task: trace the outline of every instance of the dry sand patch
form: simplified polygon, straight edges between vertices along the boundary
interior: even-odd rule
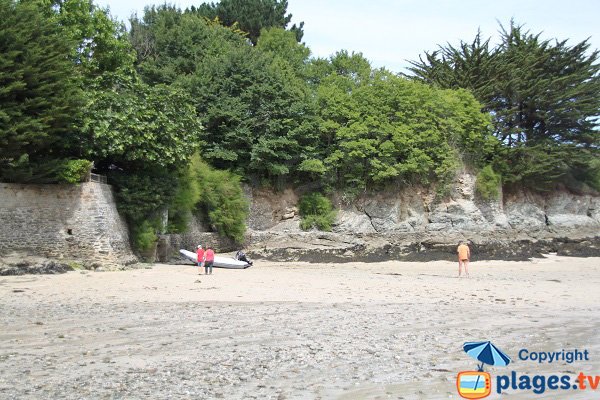
[[[549,351],[570,348],[587,348],[593,356],[590,361],[571,365],[514,364],[522,373],[568,373],[575,369],[598,374],[600,370],[600,263],[600,259],[552,257],[525,262],[486,261],[472,263],[471,279],[456,278],[457,268],[454,262],[317,264],[257,262],[255,267],[243,271],[215,269],[213,276],[200,275],[194,266],[155,265],[152,269],[94,273],[73,272],[56,276],[0,277],[0,341],[0,398],[85,398],[224,398],[228,399],[257,398],[271,399],[458,398],[453,386],[457,371],[474,368],[474,362],[460,350],[463,342],[471,340],[491,340],[514,358],[521,347]],[[562,398],[589,398],[589,393],[569,393]],[[561,398],[561,392],[550,393],[535,398]],[[516,392],[510,398],[530,398]]]

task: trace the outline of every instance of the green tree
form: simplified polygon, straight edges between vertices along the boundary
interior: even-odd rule
[[[488,118],[480,112],[480,104],[466,91],[438,90],[394,75],[384,70],[372,70],[363,56],[340,53],[332,58],[329,74],[319,78],[318,93],[319,124],[324,150],[324,161],[338,185],[365,188],[384,185],[397,180],[425,182],[438,181],[446,185],[452,179],[460,161],[467,158],[474,163],[479,163],[494,148],[494,141],[487,130]]]
[[[64,27],[66,36],[76,43],[70,54],[71,58],[82,76],[87,98],[85,113],[80,125],[82,135],[79,144],[81,153],[95,162],[95,171],[108,175],[111,183],[115,188],[118,206],[129,222],[134,245],[141,249],[149,248],[156,239],[156,232],[164,232],[166,227],[162,226],[162,215],[169,208],[175,213],[176,230],[184,230],[185,222],[180,216],[184,214],[186,191],[188,187],[185,172],[190,157],[198,147],[201,127],[191,100],[185,91],[159,83],[153,87],[141,82],[134,67],[136,53],[123,26],[111,18],[107,10],[95,6],[91,0],[65,0],[55,2],[52,17]]]
[[[70,52],[73,62],[81,69],[87,86],[95,78],[102,76],[105,83],[111,83],[107,78],[108,74],[132,76],[135,53],[129,41],[128,35],[124,25],[111,17],[107,9],[101,8],[94,4],[93,0],[54,0],[53,16],[64,29],[65,33],[75,45]]]
[[[202,69],[189,85],[205,127],[203,156],[217,168],[233,170],[250,178],[265,178],[273,182],[280,182],[293,174],[299,164],[313,153],[316,145],[316,134],[314,122],[314,106],[306,83],[281,61],[253,48],[245,46],[210,60],[202,65]]]
[[[586,55],[590,45],[585,41],[571,47],[564,41],[553,43],[539,39],[539,34],[533,35],[512,23],[510,29],[502,33],[502,43],[499,48],[498,62],[505,67],[500,69],[502,81],[495,85],[503,98],[489,101],[494,110],[498,112],[496,127],[502,133],[501,141],[507,141],[509,146],[522,143],[536,143],[547,140],[559,143],[579,143],[585,146],[600,144],[600,136],[593,131],[598,125],[596,118],[600,109],[600,65],[596,64],[598,52]]]
[[[281,28],[263,28],[261,35],[258,41],[257,48],[265,52],[271,53],[274,57],[278,57],[289,64],[292,68],[300,74],[302,74],[310,55],[310,49],[303,44],[297,42],[293,32],[287,31]]]
[[[262,29],[274,27],[285,29],[291,21],[293,15],[287,14],[288,0],[222,0],[216,4],[214,3],[203,3],[197,8],[192,7],[189,11],[193,13],[197,13],[206,17],[212,20],[217,18],[226,26],[232,26],[237,23],[242,31],[247,32],[249,38],[253,44],[257,44]],[[300,42],[303,36],[303,29],[304,21],[297,26],[295,23],[290,29],[297,41]]]
[[[187,77],[197,73],[198,66],[207,60],[228,52],[233,47],[245,45],[245,39],[236,29],[223,28],[220,24],[211,22],[197,13],[183,13],[174,6],[163,5],[156,7],[146,7],[142,19],[135,17],[130,20],[131,24],[130,38],[132,44],[138,55],[136,66],[138,71],[145,82],[151,84],[168,84],[177,83],[185,87]]]
[[[479,100],[483,101],[494,98],[495,75],[498,62],[498,49],[490,48],[490,39],[483,40],[479,31],[471,43],[461,42],[457,48],[449,44],[430,53],[426,52],[419,57],[419,61],[412,61],[409,69],[412,73],[411,78],[445,89],[456,89],[463,88],[471,90]],[[486,111],[490,111],[486,101],[483,105]]]
[[[598,58],[598,51],[590,52],[590,46],[587,40],[572,46],[563,41],[542,40],[539,34],[532,34],[512,22],[509,29],[502,29],[501,43],[494,48],[489,48],[489,40],[481,41],[479,33],[471,45],[461,42],[460,47],[445,46],[413,63],[412,71],[416,79],[445,88],[465,88],[472,91],[492,117],[494,132],[504,147],[495,159],[496,169],[501,170],[505,183],[522,183],[543,188],[573,174],[581,165],[575,166],[573,160],[581,161],[581,155],[589,156],[586,163],[591,168],[592,162],[598,155],[597,149],[600,142],[600,134],[598,116],[600,109],[600,80]]]
[[[162,85],[151,87],[141,82],[134,82],[127,78],[116,82],[110,77],[116,85],[111,89],[99,89],[106,86],[100,81],[89,106],[89,116],[84,131],[91,142],[87,157],[96,160],[96,170],[107,174],[116,191],[119,209],[126,215],[135,238],[137,234],[148,236],[148,226],[152,226],[157,232],[164,231],[159,214],[167,209],[182,210],[182,197],[177,195],[186,190],[185,169],[191,156],[199,146],[198,138],[202,129],[191,101],[186,92]],[[180,221],[177,230],[184,230],[185,221]]]
[[[86,135],[92,142],[88,156],[106,164],[110,163],[124,168],[128,165],[153,165],[165,168],[170,168],[186,163],[199,146],[198,141],[202,128],[190,98],[184,91],[162,85],[152,87],[140,82],[133,82],[129,79],[122,79],[113,89],[97,90],[88,109],[89,115],[88,124],[84,127]]]
[[[189,93],[206,130],[198,139],[204,143],[202,156],[218,168],[232,170],[256,182],[265,181],[280,182],[293,175],[298,165],[304,161],[315,146],[314,103],[301,71],[309,50],[294,41],[288,32],[275,28],[265,32],[266,36],[262,44],[253,47],[234,29],[226,28],[201,16],[199,12],[182,12],[174,7],[162,6],[157,8],[147,8],[142,20],[132,20],[132,39],[139,53],[146,51],[138,63],[138,69],[146,82],[153,84],[162,82],[180,87]]]
[[[74,65],[67,56],[74,45],[58,22],[46,16],[50,8],[37,2],[0,0],[0,86],[0,177],[10,180],[31,181],[55,181],[63,160],[74,156],[73,146],[80,140],[76,124],[80,115],[84,100],[80,84],[80,77]]]

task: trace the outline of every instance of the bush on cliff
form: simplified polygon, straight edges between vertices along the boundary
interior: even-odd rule
[[[587,181],[591,187],[600,192],[600,159],[595,159],[590,163],[590,167],[589,176],[587,180]]]
[[[321,67],[315,74],[319,80],[317,90],[319,132],[322,145],[318,147],[319,156],[311,158],[323,160],[326,178],[337,187],[378,188],[395,182],[417,182],[423,185],[438,181],[445,187],[453,178],[462,158],[477,166],[493,150],[496,142],[488,128],[489,117],[481,112],[481,106],[470,93],[464,90],[442,90],[397,76],[385,70],[374,70],[362,55],[342,51],[333,56],[325,65],[315,63],[314,68]]]
[[[178,179],[179,185],[168,211],[168,221],[167,232],[172,233],[182,233],[187,231],[192,214],[200,200],[201,193],[197,175],[191,163],[187,168],[183,169]]]
[[[336,217],[336,213],[333,209],[331,201],[321,194],[316,192],[314,193],[306,194],[301,199],[299,205],[299,209],[302,220],[301,220],[300,225],[301,229],[306,230],[312,229],[314,227],[320,230],[326,231],[330,231]]]
[[[139,225],[134,227],[132,231],[133,235],[133,241],[135,245],[138,250],[145,251],[153,247],[157,240],[156,229],[150,221],[144,221]]]
[[[59,180],[63,182],[74,184],[82,182],[88,177],[92,168],[93,164],[91,161],[80,159],[74,160],[68,160],[64,162],[59,170],[58,175]]]
[[[243,242],[246,229],[245,223],[249,210],[249,206],[241,187],[240,177],[228,171],[214,169],[196,155],[192,159],[192,167],[199,183],[200,199],[197,208],[203,218],[222,236],[228,237],[239,243]]]
[[[476,179],[476,192],[485,200],[498,199],[500,192],[499,190],[501,182],[501,176],[493,170],[491,165],[487,165],[482,169],[478,172]]]

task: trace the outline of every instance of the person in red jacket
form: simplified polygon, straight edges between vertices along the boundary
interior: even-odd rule
[[[209,246],[206,251],[205,256],[205,261],[204,265],[205,269],[205,274],[212,274],[213,265],[214,261],[214,253],[213,249]]]
[[[203,266],[205,257],[205,252],[200,244],[197,247],[197,263],[199,274],[201,274],[201,267]]]

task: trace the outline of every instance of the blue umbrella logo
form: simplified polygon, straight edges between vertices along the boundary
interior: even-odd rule
[[[479,371],[483,371],[483,365],[486,364],[494,366],[507,366],[512,361],[511,358],[504,353],[489,341],[482,342],[466,342],[463,346],[464,351],[470,356],[481,362],[481,365],[477,366]]]
[[[489,341],[482,342],[468,342],[464,343],[463,348],[468,355],[481,362],[481,365],[478,366],[478,371],[483,372],[483,368],[484,364],[495,366],[507,366],[511,361],[510,357],[504,353]],[[478,375],[475,382],[474,388],[477,388],[479,383],[480,375]]]

